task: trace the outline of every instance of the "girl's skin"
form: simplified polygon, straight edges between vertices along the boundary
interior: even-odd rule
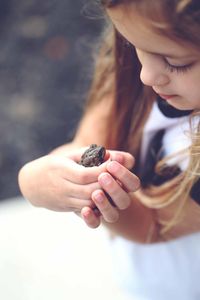
[[[113,231],[129,239],[133,239],[142,242],[146,240],[147,233],[153,221],[151,210],[143,206],[138,200],[134,201],[133,194],[130,192],[137,190],[139,186],[139,181],[137,177],[129,171],[134,164],[134,158],[128,153],[116,151],[109,151],[110,158],[113,162],[108,161],[98,167],[86,168],[76,163],[80,158],[85,148],[80,148],[91,143],[101,144],[105,144],[105,135],[107,124],[106,120],[109,116],[109,104],[113,99],[103,99],[100,103],[91,109],[83,118],[76,135],[72,143],[60,147],[50,154],[40,158],[27,164],[20,170],[19,177],[19,183],[22,193],[33,205],[44,207],[57,211],[73,211],[82,216],[88,226],[95,228],[104,220],[107,226],[111,225]],[[106,190],[121,209],[112,207],[101,189]],[[94,204],[99,208],[102,216],[96,216],[91,208]],[[104,179],[106,175],[111,181],[108,185]],[[103,201],[98,201],[98,195],[103,196]],[[119,179],[124,188],[115,181]],[[111,172],[112,166],[119,168]],[[122,195],[119,199],[118,195]],[[141,219],[143,221],[141,226]]]
[[[151,86],[156,93],[160,95],[174,95],[174,97],[166,100],[174,107],[182,110],[195,109],[200,109],[200,90],[199,86],[200,66],[200,54],[199,50],[193,48],[185,43],[179,43],[153,32],[147,20],[136,14],[133,9],[128,8],[116,7],[116,8],[108,10],[108,13],[118,31],[136,48],[137,54],[142,66],[141,75],[140,75],[142,82],[146,85]]]
[[[147,242],[149,230],[153,228],[153,233],[151,237],[151,242],[159,241],[156,223],[155,210],[151,210],[141,204],[135,191],[139,188],[139,179],[129,171],[134,164],[134,158],[129,153],[114,151],[107,151],[107,161],[98,167],[86,168],[77,164],[84,150],[82,147],[95,143],[100,145],[105,144],[107,123],[109,116],[110,105],[114,99],[106,98],[87,112],[82,121],[73,142],[62,146],[50,154],[27,164],[21,170],[19,174],[19,183],[23,194],[33,205],[45,207],[52,210],[61,211],[73,211],[81,215],[87,225],[93,228],[98,227],[102,221],[114,232],[128,239],[141,242]],[[145,85],[151,86],[156,93],[162,94],[170,104],[179,109],[186,110],[200,108],[200,90],[199,86],[200,60],[199,52],[188,45],[183,46],[179,43],[157,34],[151,30],[148,22],[135,13],[133,9],[120,6],[108,10],[108,14],[119,32],[132,44],[136,47],[137,54],[142,66],[141,79]],[[170,237],[174,237],[200,230],[200,208],[192,199],[188,199],[188,203],[184,220],[174,230]],[[176,208],[176,203],[167,208],[156,212],[167,219]],[[103,189],[111,196],[117,207],[113,207],[104,194]],[[92,209],[95,204],[98,208],[102,215],[98,217]]]

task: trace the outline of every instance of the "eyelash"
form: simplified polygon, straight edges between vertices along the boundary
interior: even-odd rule
[[[172,73],[174,72],[179,73],[184,73],[191,69],[191,68],[193,65],[193,63],[187,65],[181,66],[177,66],[171,65],[167,60],[163,60],[165,61],[165,65],[167,70]]]

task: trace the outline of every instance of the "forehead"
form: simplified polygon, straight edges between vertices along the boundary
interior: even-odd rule
[[[159,53],[165,56],[170,57],[184,57],[193,56],[199,55],[199,51],[192,49],[186,42],[180,41],[175,41],[175,39],[171,39],[166,35],[158,33],[153,27],[153,23],[149,20],[140,15],[134,9],[131,5],[126,7],[122,6],[117,6],[116,8],[108,9],[108,14],[115,26],[118,31],[132,44],[137,48],[141,50],[153,53]]]

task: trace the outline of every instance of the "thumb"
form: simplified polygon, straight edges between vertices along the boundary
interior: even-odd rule
[[[116,151],[112,150],[108,152],[110,152],[110,160],[116,161],[127,168],[128,169],[132,169],[135,163],[135,159],[130,153],[122,151]]]

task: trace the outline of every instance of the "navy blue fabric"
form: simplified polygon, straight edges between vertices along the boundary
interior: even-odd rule
[[[193,110],[181,110],[177,109],[172,106],[165,100],[164,100],[160,97],[157,98],[158,107],[162,113],[164,115],[169,118],[174,118],[186,116],[192,113]]]
[[[191,198],[200,205],[200,179],[198,179],[198,180],[193,186],[190,193]]]
[[[156,172],[155,167],[158,161],[162,159],[164,156],[164,152],[162,149],[162,140],[165,133],[165,129],[162,129],[157,132],[154,136],[150,142],[149,146],[144,165],[145,167],[142,172],[141,174],[141,178],[142,186],[146,187],[151,184],[152,185],[158,186],[180,174],[181,171],[179,167],[175,165],[171,166],[164,166],[162,170],[159,170],[159,173]]]
[[[162,129],[157,132],[154,136],[150,142],[149,146],[144,165],[146,167],[142,170],[140,178],[142,186],[145,187],[152,185],[158,186],[180,174],[181,170],[178,165],[168,166],[167,165],[158,173],[156,172],[155,167],[158,161],[164,157],[164,152],[162,148],[162,140],[166,130]],[[193,111],[181,111],[172,107],[160,98],[157,98],[158,106],[161,111],[165,116],[173,118],[182,117],[190,114]],[[200,178],[194,185],[191,190],[190,195],[192,199],[200,205]]]

